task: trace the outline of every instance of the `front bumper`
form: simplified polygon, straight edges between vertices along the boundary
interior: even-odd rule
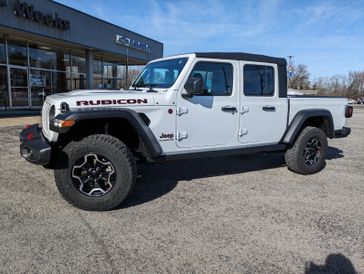
[[[343,127],[343,128],[339,130],[335,130],[335,134],[334,138],[343,138],[348,136],[348,134],[349,136],[351,132],[351,128],[345,127]]]
[[[19,135],[20,141],[21,143],[20,148],[20,152],[21,156],[31,163],[41,165],[43,166],[49,164],[51,157],[51,147],[44,138],[41,129],[37,123],[31,126],[24,129]]]

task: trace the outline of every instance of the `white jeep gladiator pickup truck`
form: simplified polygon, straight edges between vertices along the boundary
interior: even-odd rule
[[[65,199],[75,206],[87,210],[109,210],[117,207],[126,199],[136,180],[136,159],[160,161],[198,157],[278,151],[285,151],[285,157],[288,168],[298,173],[307,174],[318,172],[324,167],[329,138],[345,137],[350,134],[350,128],[345,127],[346,119],[352,116],[353,109],[345,98],[287,96],[286,59],[242,53],[216,53],[186,54],[155,60],[148,64],[128,90],[79,90],[47,96],[42,111],[42,127],[35,125],[26,127],[20,134],[21,145],[20,149],[21,155],[30,162],[53,168],[57,187]]]

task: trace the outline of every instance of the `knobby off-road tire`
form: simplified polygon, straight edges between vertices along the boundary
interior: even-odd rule
[[[81,141],[70,143],[62,150],[66,157],[63,157],[66,162],[62,169],[56,169],[54,172],[56,184],[58,189],[64,198],[71,204],[81,209],[93,211],[102,211],[111,210],[119,206],[126,198],[130,192],[136,180],[136,167],[135,160],[131,152],[126,145],[116,138],[108,135],[92,135],[81,140]]]
[[[322,129],[314,127],[309,126],[304,128],[296,140],[293,146],[286,151],[285,156],[285,160],[287,165],[289,169],[295,172],[302,174],[311,174],[321,171],[325,166],[325,161],[327,150],[328,145],[327,138],[325,134]]]

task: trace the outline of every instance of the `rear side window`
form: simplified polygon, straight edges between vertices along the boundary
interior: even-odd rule
[[[274,96],[274,69],[272,66],[254,65],[244,65],[244,94],[247,96]]]
[[[228,96],[232,94],[233,70],[232,64],[226,63],[202,62],[198,62],[191,73],[190,77],[197,77],[202,79],[204,84],[204,91],[203,95],[208,96]]]

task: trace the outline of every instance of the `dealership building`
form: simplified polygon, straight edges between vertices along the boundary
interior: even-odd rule
[[[77,89],[119,89],[128,85],[131,80],[130,72],[137,66],[141,66],[153,59],[163,57],[163,44],[159,42],[123,28],[104,21],[53,1],[47,0],[0,0],[0,111],[15,109],[39,109],[47,95]]]

